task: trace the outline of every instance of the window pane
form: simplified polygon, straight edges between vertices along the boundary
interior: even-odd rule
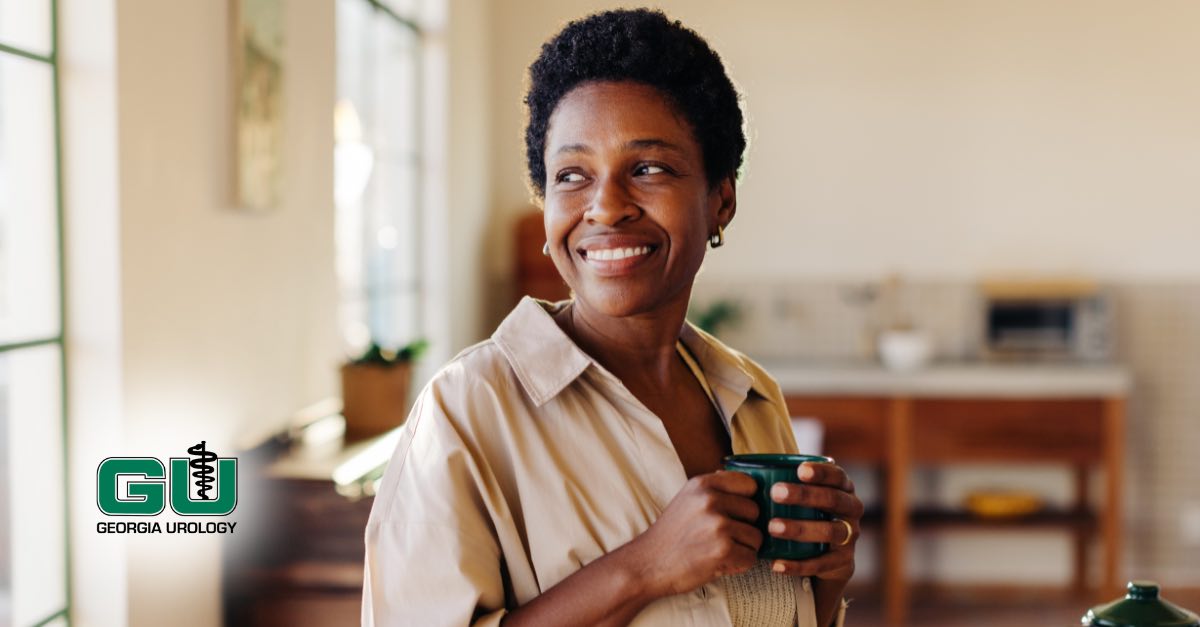
[[[0,492],[0,509],[5,515],[0,533],[7,534],[0,555],[0,574],[11,599],[11,625],[29,625],[65,607],[65,516],[63,495],[64,472],[60,370],[60,349],[56,344],[0,353],[0,462],[4,479]]]
[[[368,223],[373,230],[366,243],[379,253],[386,254],[389,261],[382,275],[377,275],[376,280],[391,282],[401,281],[412,284],[418,280],[419,247],[421,240],[416,200],[418,191],[417,171],[411,163],[379,162],[376,167],[369,188]]]
[[[373,318],[371,327],[381,329],[376,335],[384,346],[401,346],[421,336],[421,330],[418,325],[421,303],[418,293],[410,290],[396,289],[384,293],[372,301],[371,308]]]
[[[419,96],[419,36],[411,29],[370,6],[365,0],[342,0],[337,4],[338,110],[335,119],[335,193],[337,209],[338,273],[342,289],[341,316],[344,336],[350,347],[362,346],[369,338],[394,347],[422,336],[420,311],[421,277],[420,169]]]
[[[369,78],[374,100],[367,116],[367,125],[364,129],[370,142],[375,146],[380,159],[412,159],[416,155],[419,137],[417,129],[418,82],[417,69],[417,38],[413,32],[390,19],[378,19],[376,23],[375,47],[371,52],[374,61],[369,65],[374,72]]]
[[[59,305],[53,112],[52,68],[47,64],[0,53],[0,344],[57,335],[59,328]]]
[[[51,27],[50,0],[0,0],[0,43],[48,56],[51,48]]]
[[[399,15],[410,19],[417,14],[417,9],[419,9],[421,4],[420,0],[384,0],[383,4],[387,6]]]
[[[53,619],[46,623],[45,623],[44,627],[68,627],[69,623],[67,621],[66,617],[60,616],[60,617]]]

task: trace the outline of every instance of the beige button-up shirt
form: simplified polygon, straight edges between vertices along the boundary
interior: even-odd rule
[[[662,423],[615,377],[574,344],[550,316],[564,303],[552,304],[525,297],[488,340],[466,349],[445,366],[420,393],[378,490],[366,532],[366,569],[362,617],[364,625],[497,625],[507,611],[524,604],[595,559],[627,543],[649,528],[688,479]],[[734,453],[795,452],[795,443],[780,387],[760,366],[685,322],[680,339],[702,369],[731,437]],[[646,606],[633,624],[729,627],[729,611],[722,586],[716,581],[689,593],[662,598]],[[807,579],[795,578],[798,626],[815,627],[814,599]]]

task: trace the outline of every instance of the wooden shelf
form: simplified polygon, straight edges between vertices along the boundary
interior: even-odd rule
[[[994,518],[980,517],[965,510],[944,508],[918,508],[909,513],[909,523],[914,530],[955,528],[968,529],[1008,529],[1063,528],[1082,530],[1094,529],[1097,524],[1097,517],[1093,512],[1084,510],[1064,510],[1048,509],[1024,516],[1009,518]],[[864,528],[881,527],[883,520],[883,510],[873,507],[865,513],[861,523]]]
[[[791,416],[816,417],[824,426],[826,454],[844,462],[864,463],[878,470],[880,505],[869,512],[863,524],[879,536],[886,621],[891,627],[906,625],[910,589],[907,570],[908,535],[913,532],[959,532],[974,529],[1012,531],[1061,530],[1072,536],[1073,591],[1084,592],[1095,569],[1089,563],[1090,544],[1097,539],[1103,547],[1103,561],[1099,569],[1097,597],[1103,599],[1119,594],[1123,572],[1121,565],[1123,532],[1120,505],[1124,500],[1123,480],[1126,406],[1123,396],[1085,395],[1014,396],[964,392],[942,397],[881,390],[877,396],[791,392],[785,398]],[[1012,465],[1053,464],[1065,467],[1073,474],[1074,494],[1068,510],[1048,510],[1017,518],[1001,519],[978,517],[962,509],[913,507],[909,474],[915,466],[941,467],[978,462]],[[1105,475],[1102,505],[1092,503],[1089,487],[1092,472],[1099,470]],[[884,509],[888,506],[905,507],[905,516],[884,516]]]

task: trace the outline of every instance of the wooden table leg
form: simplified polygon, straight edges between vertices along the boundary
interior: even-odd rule
[[[1123,545],[1123,518],[1124,514],[1123,483],[1125,460],[1125,422],[1126,404],[1124,398],[1110,398],[1105,400],[1104,409],[1105,436],[1104,457],[1106,476],[1106,500],[1101,525],[1105,556],[1098,598],[1107,599],[1119,596],[1123,586],[1121,564]]]
[[[912,401],[906,398],[895,398],[890,403],[888,426],[888,449],[886,498],[885,502],[884,541],[887,556],[884,567],[884,599],[887,622],[894,627],[906,624],[909,596],[906,569],[906,552],[909,525],[908,486],[911,463],[911,435]]]
[[[1081,524],[1073,528],[1073,556],[1074,568],[1072,582],[1072,595],[1079,600],[1085,598],[1088,584],[1088,553],[1091,530],[1089,526]],[[1089,510],[1089,467],[1085,465],[1081,465],[1073,467],[1074,479],[1074,507],[1076,512],[1085,512]]]

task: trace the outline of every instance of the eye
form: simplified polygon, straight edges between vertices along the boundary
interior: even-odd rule
[[[557,183],[575,183],[584,181],[584,176],[578,172],[572,171],[567,171],[565,172],[561,172],[557,174],[555,179]]]
[[[667,169],[661,166],[654,164],[639,164],[634,171],[634,175],[650,175],[667,173]]]

